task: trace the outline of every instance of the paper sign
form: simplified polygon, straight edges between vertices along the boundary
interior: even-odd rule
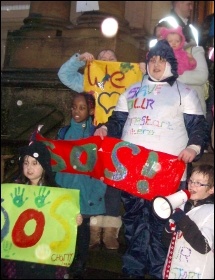
[[[19,184],[1,184],[1,258],[47,264],[69,267],[72,262],[74,257],[77,231],[76,216],[80,212],[79,199],[79,190],[73,190],[62,188],[38,186]]]
[[[112,112],[116,105],[119,97],[130,85],[136,82],[140,82],[143,76],[138,63],[119,62],[107,61],[94,60],[85,67],[84,76],[84,91],[94,94],[96,101],[96,105],[94,123],[95,125],[107,122],[109,116],[111,116]]]
[[[76,12],[81,12],[90,11],[99,10],[99,6],[98,1],[77,1],[76,4]]]

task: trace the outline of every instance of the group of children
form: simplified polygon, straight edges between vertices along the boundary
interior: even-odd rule
[[[81,92],[73,95],[71,107],[71,121],[68,130],[62,136],[62,129],[58,134],[57,139],[76,140],[88,137],[92,135],[111,136],[114,129],[114,135],[118,135],[122,140],[143,146],[151,150],[159,151],[175,155],[186,164],[199,159],[208,140],[207,126],[198,97],[195,92],[177,80],[178,74],[177,61],[174,52],[166,40],[161,40],[147,53],[146,66],[146,73],[140,83],[134,84],[121,95],[112,115],[107,122],[95,130],[93,123],[93,117],[95,106],[95,100],[92,94]],[[121,194],[123,204],[125,211],[123,219],[127,249],[123,257],[123,279],[130,278],[143,278],[145,274],[149,274],[155,279],[182,279],[191,278],[213,279],[213,261],[214,243],[213,239],[214,191],[214,167],[209,165],[200,165],[193,169],[190,178],[186,178],[186,171],[181,179],[181,188],[185,188],[187,179],[190,198],[180,209],[176,209],[168,221],[161,220],[153,214],[151,202],[134,196],[125,192]],[[47,148],[42,142],[34,142],[20,150],[20,159],[21,173],[18,179],[20,183],[38,186],[44,185],[53,187],[74,188],[80,190],[80,213],[77,217],[78,230],[75,257],[73,262],[69,269],[33,263],[4,260],[3,265],[4,278],[13,279],[25,279],[24,275],[28,274],[28,278],[41,279],[41,274],[47,279],[62,279],[71,276],[78,279],[82,279],[86,266],[90,244],[90,217],[106,214],[105,201],[105,194],[108,187],[101,181],[88,176],[60,172],[56,173],[55,178],[51,169],[51,158]],[[154,100],[153,106],[145,109],[128,105],[137,100],[141,103],[145,96]],[[152,133],[132,134],[130,130],[143,127],[147,124],[147,131]],[[140,121],[134,124],[131,120],[134,116],[141,121],[144,114],[152,121],[146,124]],[[165,125],[159,127],[155,124],[158,119]],[[163,32],[164,36],[170,41],[169,32]],[[196,61],[192,61],[193,68]],[[175,227],[171,227],[174,220]]]

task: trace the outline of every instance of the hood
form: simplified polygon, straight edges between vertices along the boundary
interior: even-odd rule
[[[176,27],[178,28],[167,28],[163,27],[161,28],[160,33],[162,37],[162,39],[166,39],[168,35],[168,34],[173,33],[174,33],[178,34],[181,38],[181,43],[178,48],[179,49],[184,47],[185,42],[185,38],[182,31],[182,27],[180,26]]]
[[[148,65],[150,59],[154,56],[159,56],[165,59],[169,63],[171,68],[171,72],[173,76],[171,77],[170,78],[175,81],[178,77],[178,72],[177,74],[178,69],[178,65],[177,60],[175,57],[173,50],[170,46],[168,42],[165,40],[161,40],[157,42],[155,46],[151,48],[147,55],[146,60],[146,64]],[[168,83],[168,80],[164,80],[162,81],[167,81]],[[146,68],[148,68],[147,66]]]

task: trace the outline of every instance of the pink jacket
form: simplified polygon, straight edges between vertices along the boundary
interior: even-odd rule
[[[176,28],[169,29],[163,27],[161,30],[161,35],[163,39],[166,39],[167,35],[171,33],[176,33],[180,35],[182,40],[180,45],[177,49],[173,49],[174,53],[178,63],[178,74],[181,75],[187,70],[194,70],[197,64],[195,60],[193,59],[192,63],[188,57],[187,52],[183,49],[185,41],[185,38],[182,31],[182,27],[180,26],[179,26]]]

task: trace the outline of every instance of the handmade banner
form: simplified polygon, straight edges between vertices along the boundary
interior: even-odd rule
[[[11,183],[13,184],[1,184],[1,258],[47,264],[64,266],[69,267],[73,261],[75,250],[77,232],[76,215],[80,213],[79,198],[79,190],[71,190],[62,188],[41,186],[36,186]]]
[[[120,94],[124,92],[130,85],[136,82],[141,81],[143,75],[139,67],[138,63],[119,62],[95,60],[88,64],[84,71],[84,91],[94,94],[96,101],[96,105],[94,123],[96,125],[99,123],[103,123],[107,122],[108,118],[111,114],[117,103]]]
[[[103,141],[99,136],[94,136],[78,140],[53,140],[44,138],[37,132],[36,139],[44,142],[48,147],[50,151],[52,159],[52,167],[54,172],[65,172],[79,174],[85,174],[103,181],[109,185],[145,199],[152,200],[155,196],[160,195],[166,196],[176,192],[179,186],[181,178],[185,169],[185,164],[177,159],[177,156],[170,155],[165,153],[152,151],[140,146],[124,141],[106,136]]]

